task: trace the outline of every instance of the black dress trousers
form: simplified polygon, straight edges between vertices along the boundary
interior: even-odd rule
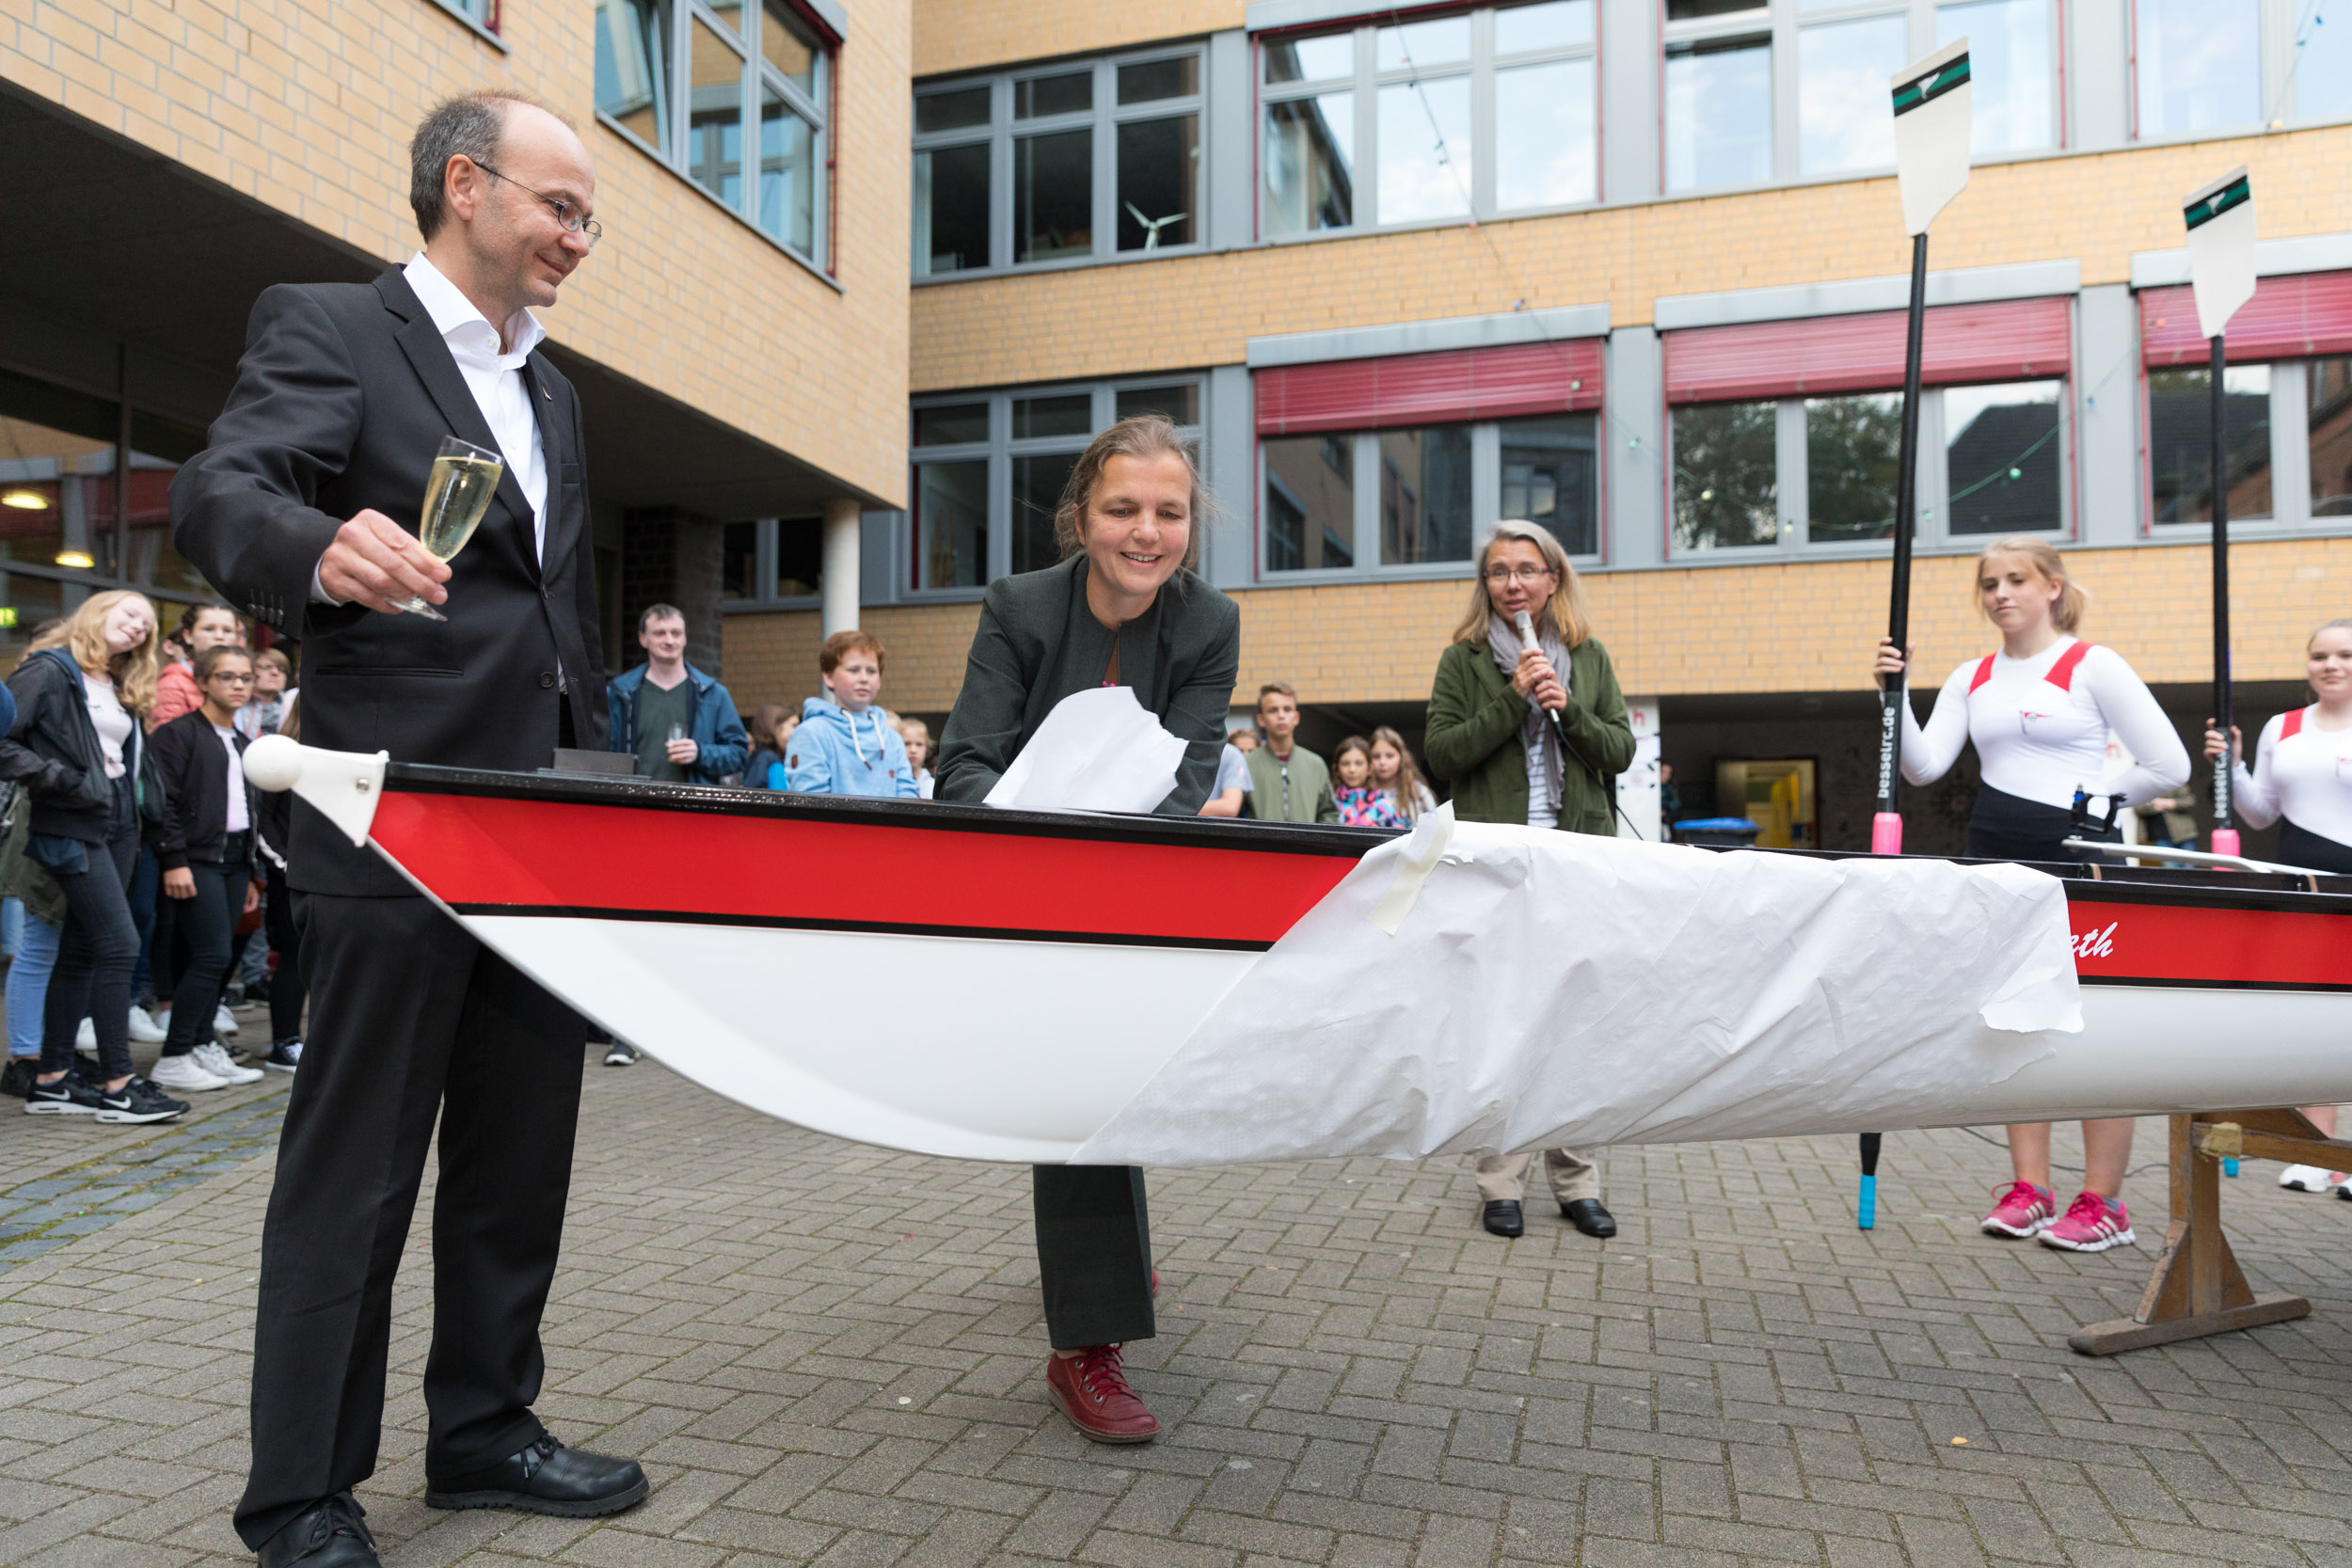
[[[310,1029],[286,1115],[264,1233],[252,1381],[253,1463],[235,1523],[246,1544],[257,1547],[305,1506],[363,1481],[374,1468],[384,1402],[393,1285],[437,1118],[440,1170],[433,1223],[435,1326],[425,1374],[428,1480],[501,1461],[543,1433],[531,1409],[545,1373],[538,1327],[556,1265],[573,1155],[586,1026],[580,1017],[487,949],[425,898],[295,894]]]
[[[1152,1338],[1156,1331],[1151,1286],[1152,1260],[1144,1172],[1136,1166],[1033,1166],[1035,1225],[1044,1308],[1053,1349],[1073,1350]]]

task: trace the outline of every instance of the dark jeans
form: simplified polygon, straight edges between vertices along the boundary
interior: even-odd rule
[[[1033,1168],[1034,1212],[1041,1286],[1050,1342],[1056,1350],[1074,1350],[1154,1337],[1147,1200],[1142,1169],[1136,1167],[1043,1165]]]
[[[132,989],[135,1001],[150,993],[151,950],[160,889],[160,865],[151,848],[142,844],[136,858],[135,868],[129,895],[131,911],[141,939],[141,947],[132,978]]]
[[[114,807],[105,842],[84,845],[84,870],[77,872],[48,865],[68,904],[58,958],[44,999],[42,1072],[56,1073],[72,1066],[79,1022],[86,1016],[92,1018],[103,1072],[109,1082],[132,1072],[127,1031],[130,978],[138,955],[139,938],[127,900],[138,842],[138,824],[128,777],[114,782]]]
[[[249,834],[230,834],[222,862],[189,863],[196,885],[195,897],[167,898],[175,907],[174,927],[189,946],[191,959],[177,988],[162,1055],[184,1055],[214,1037],[213,1023],[229,974],[233,929],[243,913],[244,895],[251,878],[245,848]]]
[[[271,863],[267,868],[264,913],[266,936],[271,948],[278,954],[278,964],[270,978],[269,992],[272,1043],[300,1037],[307,986],[302,970],[299,927],[292,912],[292,896],[281,869]]]

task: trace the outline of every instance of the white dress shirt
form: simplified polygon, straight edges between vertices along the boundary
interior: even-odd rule
[[[535,557],[543,560],[548,474],[539,425],[521,369],[530,353],[546,338],[545,330],[529,309],[519,310],[507,323],[515,346],[501,353],[500,333],[474,306],[421,251],[407,263],[403,273],[442,336],[533,515]]]

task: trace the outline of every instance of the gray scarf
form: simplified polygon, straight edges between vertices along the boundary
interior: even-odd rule
[[[1521,739],[1532,754],[1541,755],[1549,808],[1556,817],[1562,804],[1565,761],[1557,733],[1545,710],[1532,704],[1522,725]],[[1516,673],[1523,647],[1514,623],[1498,613],[1489,613],[1489,648],[1507,682]],[[1541,651],[1551,665],[1564,689],[1570,687],[1571,672],[1569,654],[1547,614],[1535,620],[1536,635]]]

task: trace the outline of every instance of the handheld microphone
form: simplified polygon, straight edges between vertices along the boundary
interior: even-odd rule
[[[1515,614],[1516,628],[1521,641],[1523,651],[1541,651],[1531,613],[1523,610]]]
[[[1615,791],[1608,776],[1603,774],[1584,758],[1568,736],[1559,709],[1544,709],[1550,721],[1552,729],[1565,755],[1593,775],[1619,817],[1637,841],[1643,837],[1615,800]],[[1531,613],[1524,610],[1515,612],[1514,621],[1524,652],[1540,652],[1541,648]]]

